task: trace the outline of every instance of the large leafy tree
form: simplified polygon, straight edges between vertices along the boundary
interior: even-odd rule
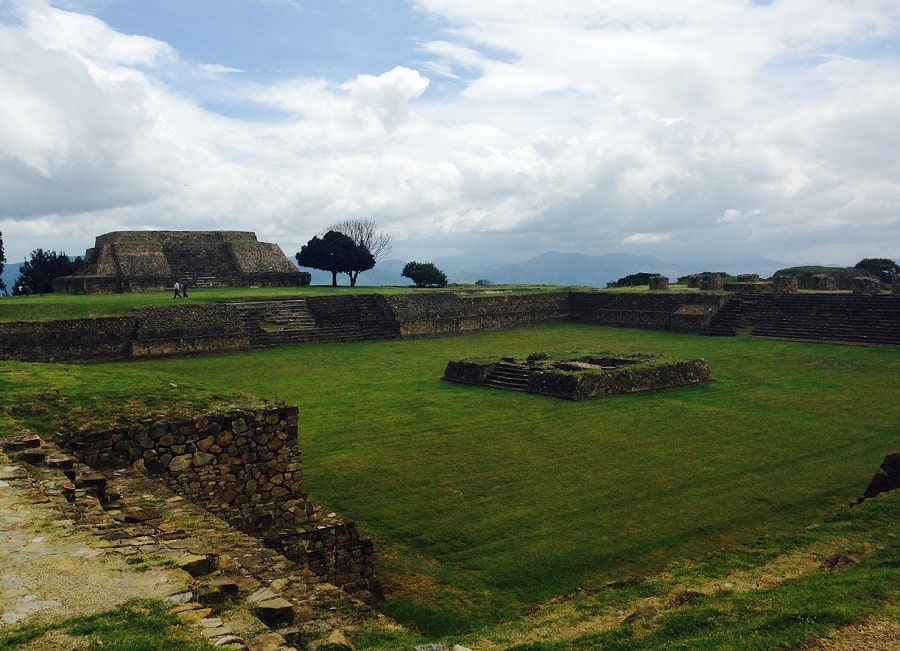
[[[346,235],[359,245],[366,247],[376,261],[391,251],[391,237],[387,232],[378,230],[376,222],[366,219],[347,219],[334,224],[328,229]]]
[[[30,261],[23,262],[16,285],[22,287],[27,287],[27,291],[34,293],[53,293],[52,279],[74,274],[82,262],[81,256],[71,260],[64,252],[46,251],[39,249],[32,251]]]
[[[375,260],[373,256],[365,246],[357,243],[348,236],[340,232],[331,230],[321,237],[315,236],[295,255],[298,265],[331,272],[332,276],[332,286],[337,286],[337,274],[346,273],[350,279],[350,286],[355,286],[359,273],[375,266]]]
[[[419,263],[411,260],[404,267],[401,276],[411,279],[417,287],[443,287],[447,285],[447,276],[432,263]]]
[[[868,271],[877,276],[882,283],[890,284],[895,276],[900,275],[900,266],[892,260],[881,258],[867,259],[860,260],[853,268]]]

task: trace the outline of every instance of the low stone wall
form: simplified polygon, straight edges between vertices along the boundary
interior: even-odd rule
[[[110,318],[15,322],[0,323],[0,359],[39,362],[99,361],[125,358],[129,356],[129,348],[136,325],[134,317],[112,317]]]
[[[554,292],[516,293],[501,293],[493,294],[485,292],[469,295],[461,293],[429,292],[385,296],[385,300],[396,316],[400,329],[400,336],[409,338],[463,334],[485,330],[493,330],[563,321],[569,316],[569,291]]]
[[[527,377],[527,383],[520,386],[525,392],[573,400],[670,388],[712,381],[713,377],[707,364],[702,358],[675,362],[646,363],[637,365],[625,364],[618,368],[583,368],[576,370],[564,370],[553,365],[530,364],[518,366]],[[485,360],[464,359],[448,362],[443,375],[444,380],[473,385],[506,388],[491,381],[491,377],[500,362]]]
[[[497,362],[481,362],[463,359],[449,362],[444,371],[443,379],[460,383],[478,385],[484,383],[497,366]]]
[[[188,354],[237,352],[248,350],[250,346],[239,310],[232,304],[182,304],[166,306],[145,306],[134,309],[136,325],[129,352],[131,358],[155,357]]]
[[[129,465],[164,482],[170,490],[191,500],[240,530],[257,535],[266,540],[307,541],[281,545],[278,549],[298,564],[298,570],[307,570],[369,601],[381,594],[375,575],[372,542],[359,534],[353,522],[333,515],[322,516],[302,491],[302,455],[297,446],[298,411],[295,406],[243,410],[225,414],[213,414],[172,422],[150,422],[131,428],[118,428],[100,432],[61,432],[59,441],[80,461],[95,468]]]
[[[570,296],[570,320],[592,324],[669,330],[674,332],[699,333],[728,299],[726,295],[707,293],[653,293],[649,294],[622,292],[572,292]]]
[[[564,373],[549,371],[539,371],[532,374],[529,380],[528,392],[577,400],[588,398],[671,388],[712,381],[713,377],[705,361],[700,358],[678,362],[658,364],[646,367],[630,368],[623,368],[596,373]]]

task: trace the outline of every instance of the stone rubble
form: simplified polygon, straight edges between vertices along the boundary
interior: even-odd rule
[[[256,537],[236,531],[224,522],[133,469],[123,469],[104,474],[91,469],[32,434],[4,440],[0,458],[0,564],[5,568],[0,583],[0,625],[18,623],[38,613],[69,615],[64,596],[45,598],[22,576],[50,558],[57,564],[48,570],[62,572],[61,566],[90,563],[90,573],[107,582],[97,588],[93,612],[105,610],[134,596],[165,598],[172,604],[171,611],[194,626],[213,646],[244,651],[291,651],[291,635],[323,640],[364,619],[384,619],[359,601],[308,572],[296,571],[298,564],[264,546]],[[24,523],[16,507],[26,501],[41,521],[52,521],[57,530],[53,544],[34,534],[37,522]],[[105,586],[132,583],[134,589],[119,596]],[[100,571],[105,565],[114,566],[118,582]],[[38,459],[38,451],[44,455],[38,466],[28,465],[23,459]]]

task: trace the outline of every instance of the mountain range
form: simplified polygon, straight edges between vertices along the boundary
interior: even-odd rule
[[[730,274],[755,273],[766,279],[777,271],[792,265],[762,258],[748,258],[720,263],[708,263],[700,268],[697,261],[685,262],[663,260],[657,257],[626,254],[609,254],[594,256],[579,253],[547,252],[524,262],[499,265],[480,266],[459,258],[451,258],[432,261],[436,266],[447,275],[449,282],[465,284],[481,280],[496,284],[536,284],[597,287],[601,288],[625,276],[641,272],[657,273],[666,276],[673,282],[686,275],[706,271],[724,271]],[[374,269],[359,274],[358,284],[362,286],[409,285],[410,281],[400,275],[405,264],[402,260],[391,259],[378,262]],[[312,284],[330,284],[332,275],[315,270],[303,269],[312,272]],[[346,275],[339,275],[338,284],[347,284]]]
[[[706,271],[724,271],[730,274],[755,273],[766,279],[778,270],[792,265],[763,258],[730,259],[726,262],[668,261],[656,257],[617,253],[593,256],[579,253],[547,252],[524,262],[496,265],[479,265],[460,258],[434,259],[433,264],[445,273],[451,283],[469,284],[480,280],[495,284],[544,284],[549,285],[603,287],[625,276],[641,272],[657,273],[666,276],[673,282],[686,275]],[[405,262],[397,259],[388,259],[377,263],[373,269],[360,274],[358,282],[359,286],[373,286],[410,285],[411,281],[401,276]],[[2,278],[10,292],[19,273],[21,262],[4,265]],[[313,269],[303,269],[312,273],[312,285],[327,285],[331,284],[331,274]],[[337,282],[342,285],[348,284],[347,275],[340,274]]]

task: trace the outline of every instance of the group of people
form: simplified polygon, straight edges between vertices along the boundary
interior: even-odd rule
[[[174,294],[173,299],[184,298],[188,298],[188,285],[187,281],[181,281],[180,283],[176,281],[173,288],[174,290]]]

